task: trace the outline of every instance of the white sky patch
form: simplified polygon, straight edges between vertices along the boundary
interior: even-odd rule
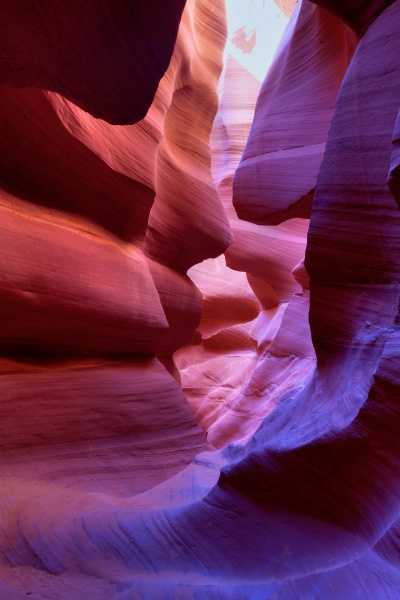
[[[226,0],[226,6],[228,26],[228,37],[225,52],[225,60],[227,54],[231,54],[239,63],[262,82],[271,63],[277,47],[287,23],[288,19],[276,4],[271,0]]]

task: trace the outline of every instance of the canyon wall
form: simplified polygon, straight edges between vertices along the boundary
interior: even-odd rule
[[[67,6],[53,0],[45,13],[36,3],[4,4],[3,51],[0,61],[0,194],[1,227],[0,311],[1,426],[0,598],[124,600],[177,598],[366,600],[397,599],[400,593],[399,554],[400,493],[398,428],[399,368],[399,101],[400,81],[399,26],[400,0],[276,2],[286,14],[293,13],[263,84],[231,57],[222,65],[226,33],[224,1],[206,0],[142,3],[103,1],[97,6],[76,0]]]

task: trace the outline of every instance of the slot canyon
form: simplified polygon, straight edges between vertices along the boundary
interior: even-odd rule
[[[0,600],[281,600],[400,600],[400,0],[111,0],[0,0],[0,505]],[[266,45],[275,35],[278,46],[268,59]]]

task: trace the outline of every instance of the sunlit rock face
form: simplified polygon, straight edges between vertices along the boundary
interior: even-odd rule
[[[400,2],[278,2],[277,13],[295,10],[263,83],[233,55],[221,66],[227,26],[223,0],[189,0],[182,14],[183,3],[116,3],[51,5],[48,14],[32,3],[4,6],[4,51],[1,64],[0,161],[1,202],[0,337],[1,434],[0,599],[128,600],[160,598],[302,600],[397,600],[400,595],[399,552],[400,486],[399,471],[399,192]],[[261,28],[254,21],[237,26],[229,37],[246,57],[256,51]]]
[[[63,35],[50,38],[64,50],[51,53],[40,45],[36,26],[46,31],[46,15],[37,12],[37,22],[30,22],[30,6],[19,14],[8,7],[7,42],[21,73],[11,60],[4,67],[4,85],[0,92],[1,168],[1,239],[0,310],[3,325],[0,333],[2,409],[1,424],[2,488],[5,492],[2,535],[15,526],[35,496],[40,498],[42,521],[48,523],[51,510],[67,504],[66,494],[78,498],[81,505],[86,494],[101,494],[107,499],[128,498],[158,485],[185,467],[208,444],[180,387],[171,354],[191,337],[201,318],[202,295],[186,274],[187,267],[223,252],[232,240],[229,224],[213,182],[208,141],[218,103],[217,88],[226,33],[224,4],[189,1],[181,18],[183,3],[170,4],[166,18],[164,4],[155,19],[156,7],[105,5],[85,18],[92,25],[90,34],[85,30],[83,14],[91,11],[83,5],[67,18],[71,8],[53,4]],[[23,596],[78,598],[91,581],[42,586],[34,565],[11,536],[2,546],[4,575],[11,587],[1,588],[2,597],[19,598],[13,582],[17,579]],[[62,37],[73,37],[76,26],[81,32],[73,52],[68,53]],[[117,596],[116,588],[106,581],[105,598]],[[48,82],[49,70],[57,70],[56,86]],[[101,88],[95,77],[102,77],[114,92]],[[104,587],[94,585],[92,598],[100,598]],[[88,65],[81,65],[73,53],[80,50]],[[91,54],[98,44],[102,50],[95,60]],[[84,68],[96,60],[89,77]],[[118,87],[117,78],[126,79],[125,88]],[[116,43],[109,47],[111,31]],[[30,47],[39,44],[37,55]],[[108,70],[116,79],[104,77]]]
[[[262,224],[276,224],[293,217],[310,217],[316,179],[324,152],[327,136],[338,91],[356,43],[356,36],[336,18],[326,11],[307,1],[298,3],[278,49],[276,58],[263,83],[258,99],[251,131],[234,180],[234,205],[240,218]]]
[[[223,256],[191,268],[189,275],[204,294],[204,305],[201,323],[191,343],[177,352],[175,358],[181,372],[182,387],[187,396],[199,424],[207,434],[208,441],[215,447],[222,447],[230,442],[245,439],[255,431],[265,416],[273,410],[280,396],[305,376],[315,362],[308,325],[308,291],[304,291],[291,272],[304,256],[308,221],[295,219],[276,227],[266,227],[239,220],[232,204],[232,181],[250,131],[257,95],[262,83],[232,55],[228,55],[223,75],[220,81],[220,102],[210,141],[213,159],[213,177],[232,229],[234,240]],[[294,294],[301,294],[301,299],[296,297],[296,305],[288,306]],[[294,326],[293,320],[301,323],[302,331]]]

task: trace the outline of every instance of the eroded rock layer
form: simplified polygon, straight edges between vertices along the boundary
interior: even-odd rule
[[[188,0],[180,21],[183,4],[144,6],[140,2],[90,5],[51,3],[54,31],[49,35],[49,17],[35,3],[4,6],[4,51],[0,67],[1,139],[0,344],[1,428],[0,598],[127,600],[163,598],[301,600],[397,600],[400,594],[399,551],[400,488],[399,467],[399,180],[400,0],[298,2],[255,105],[260,84],[233,59],[229,58],[217,93],[226,30],[223,0]],[[69,52],[62,36],[80,33]],[[111,71],[102,93],[98,80]]]
[[[41,515],[48,524],[51,510],[67,501],[63,490],[85,505],[84,496],[98,494],[110,499],[130,497],[158,485],[184,468],[207,443],[179,386],[171,354],[192,336],[201,316],[202,296],[185,272],[191,264],[221,253],[231,241],[230,229],[211,176],[208,140],[217,105],[217,87],[225,35],[224,3],[188,2],[181,21],[182,3],[170,7],[163,23],[164,6],[147,8],[143,5],[99,7],[96,15],[87,7],[54,5],[54,15],[64,34],[53,31],[55,50],[40,45],[36,55],[29,44],[48,39],[46,17],[32,5],[18,14],[8,6],[6,44],[13,56],[2,72],[4,86],[0,90],[1,169],[1,237],[0,312],[3,323],[0,336],[2,409],[2,476],[4,536],[15,517],[37,498],[41,498]],[[13,535],[2,543],[3,571],[12,588],[4,584],[4,597],[19,597],[13,583],[16,578],[23,596],[78,598],[86,587],[94,597],[112,597],[116,590],[110,583],[92,586],[87,573],[78,577],[79,583],[55,585],[49,579],[43,589],[37,569],[45,563],[22,558]],[[72,53],[66,50],[62,35],[72,35],[76,27],[81,32]],[[96,82],[108,70],[116,76],[104,82],[113,90],[112,96]],[[73,52],[85,53],[88,68],[96,60],[89,76]],[[49,70],[59,73],[55,84],[48,80]],[[203,110],[188,120],[196,102]],[[189,224],[190,205],[197,211]],[[84,21],[92,23],[90,35],[85,28]],[[110,45],[111,30],[116,42]]]
[[[284,220],[295,217],[309,218],[316,179],[324,151],[325,144],[338,91],[356,43],[356,36],[338,19],[325,10],[307,1],[297,3],[294,13],[280,43],[275,60],[264,81],[258,99],[252,129],[234,179],[234,205],[240,218],[262,224],[276,224]]]
[[[96,4],[73,0],[67,4],[56,0],[47,0],[46,11],[39,3],[22,0],[17,3],[1,2],[2,20],[0,25],[3,50],[0,61],[0,84],[21,88],[39,88],[58,92],[95,116],[113,123],[132,123],[144,117],[154,97],[160,79],[167,68],[173,51],[181,15],[185,4],[184,0],[173,0],[167,5],[161,0],[154,0],[150,4],[140,0],[131,3],[127,0],[102,0]]]

